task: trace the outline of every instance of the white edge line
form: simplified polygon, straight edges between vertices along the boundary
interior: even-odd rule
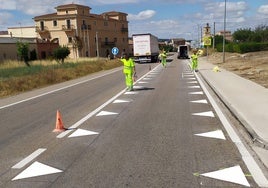
[[[6,105],[0,107],[0,110],[5,108],[9,107],[25,102],[41,97],[52,93],[57,92],[61,90],[65,89],[81,84],[85,83],[92,80],[97,79],[104,76],[111,74],[113,74],[115,72],[120,71],[116,69],[116,70],[109,72],[105,74],[101,75],[85,80],[78,82],[74,84],[69,85],[64,87],[59,88],[45,93],[32,97],[22,100]]]
[[[40,148],[38,149],[31,154],[27,157],[22,160],[18,163],[15,165],[11,167],[14,169],[19,169],[23,167],[34,159],[38,157],[40,155],[45,151],[47,150],[44,148]]]
[[[65,131],[58,135],[57,138],[62,138],[66,136],[68,134],[74,129],[75,129],[81,125],[83,123],[96,114],[105,107],[109,104],[111,103],[126,91],[126,89],[125,89],[121,91],[120,92],[110,99],[93,111],[91,112],[87,115],[78,121],[70,127]],[[148,74],[159,66],[161,65],[159,65],[157,66],[153,69],[137,80],[134,84],[134,85],[148,75]]]
[[[239,151],[245,164],[252,175],[252,176],[258,185],[262,187],[268,187],[268,181],[264,175],[262,171],[254,159],[250,154],[233,128],[216,103],[206,88],[204,84],[197,74],[195,73],[196,76],[200,84],[207,96],[211,104],[215,110],[218,116],[234,144],[235,144]]]

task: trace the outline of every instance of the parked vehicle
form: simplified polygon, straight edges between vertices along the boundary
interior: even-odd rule
[[[181,45],[179,46],[178,47],[178,54],[177,58],[179,59],[183,58],[184,59],[189,59],[189,53],[188,55],[189,51],[189,46],[187,45]]]
[[[132,36],[133,40],[133,49],[134,61],[140,63],[157,62],[158,58],[159,52],[158,38],[155,36],[149,33],[145,34],[135,34]]]

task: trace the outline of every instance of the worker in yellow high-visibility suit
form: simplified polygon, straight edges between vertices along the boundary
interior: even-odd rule
[[[198,71],[198,58],[199,54],[196,52],[199,52],[195,49],[194,51],[193,49],[193,55],[192,53],[191,58],[192,64],[191,65],[192,71],[198,72],[196,71]]]
[[[127,88],[128,91],[132,91],[133,89],[133,80],[135,75],[136,77],[136,72],[135,65],[134,61],[130,58],[128,58],[130,57],[126,54],[125,53],[121,59],[121,62],[123,62],[124,68],[123,67],[123,72],[125,75],[125,81]]]
[[[165,51],[163,49],[162,51],[159,55],[159,59],[160,59],[163,66],[164,67],[166,67],[167,62],[166,61],[167,55]]]

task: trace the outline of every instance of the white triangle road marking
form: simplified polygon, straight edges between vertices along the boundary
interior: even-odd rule
[[[76,131],[69,136],[67,136],[71,138],[72,137],[86,136],[91,135],[96,135],[100,133],[96,132],[95,132],[82,129],[77,129]]]
[[[188,86],[188,88],[200,88],[200,86]]]
[[[240,166],[238,165],[233,167],[232,167],[217,171],[215,171],[207,173],[201,174],[203,176],[212,178],[220,180],[234,183],[250,187],[250,185],[247,180]]]
[[[190,84],[195,84],[199,82],[196,81],[193,81],[189,82],[186,83]]]
[[[63,171],[46,165],[38,162],[37,161],[35,162],[19,174],[15,177],[12,180],[12,181],[26,178],[35,177],[45,175],[57,173],[59,173]]]
[[[152,80],[152,78],[151,78],[145,77],[147,78],[143,78],[143,80]]]
[[[118,99],[113,102],[114,103],[116,104],[117,103],[127,103],[131,101]]]
[[[95,116],[102,116],[111,115],[115,115],[119,113],[105,111],[102,111]]]
[[[183,77],[194,77],[194,75],[192,74],[185,74],[184,72]]]
[[[144,89],[146,87],[142,86],[133,86],[134,89]]]
[[[150,82],[139,81],[141,82],[137,82],[140,84],[145,84]]]
[[[125,95],[134,95],[139,93],[137,92],[131,91],[127,91],[126,93],[125,91]]]
[[[200,103],[207,104],[208,103],[207,100],[198,100],[194,101],[190,101],[190,102],[195,103]]]
[[[197,92],[191,92],[188,94],[197,95],[201,95],[205,94],[201,91]]]
[[[209,112],[194,113],[191,115],[202,116],[211,117],[215,117],[213,112],[211,111],[207,111]]]
[[[222,131],[221,130],[217,130],[215,131],[207,132],[205,133],[195,134],[196,136],[200,136],[204,137],[213,138],[219,139],[226,140],[226,139]]]

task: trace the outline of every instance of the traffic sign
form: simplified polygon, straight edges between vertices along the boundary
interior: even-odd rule
[[[113,47],[112,49],[112,53],[113,55],[117,55],[119,53],[119,49],[117,47]]]
[[[211,45],[211,38],[209,37],[204,37],[203,39],[204,45],[209,46]]]

